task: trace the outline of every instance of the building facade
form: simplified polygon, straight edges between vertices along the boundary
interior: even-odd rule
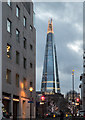
[[[51,21],[48,22],[47,38],[46,44],[45,55],[44,61],[43,72],[42,80],[41,91],[45,93],[46,94],[54,94],[55,92],[60,93],[60,86],[58,72],[57,57],[56,51],[56,47],[54,41],[54,37],[53,39],[54,35],[53,28],[52,18]]]
[[[32,117],[35,118],[35,108],[36,106],[35,101],[36,77],[36,31],[33,24],[33,3],[31,2],[3,2],[2,5],[2,102],[5,108],[8,113],[11,113],[14,118],[30,118],[30,104],[28,101],[32,100],[33,101],[31,110],[32,112]],[[30,87],[34,87],[33,88],[32,96],[29,90]]]

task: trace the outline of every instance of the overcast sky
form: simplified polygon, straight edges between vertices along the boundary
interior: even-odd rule
[[[49,3],[51,2],[46,3],[38,2],[40,3],[36,2],[34,4],[35,18],[36,36],[36,59],[37,57],[36,64],[36,68],[37,66],[36,73],[36,89],[39,90],[41,89],[41,84],[43,68],[44,60],[45,49],[46,41],[47,29],[48,25],[48,21],[51,17],[53,20],[53,25],[55,42],[56,42],[58,62],[59,74],[60,85],[61,89],[61,93],[66,93],[70,90],[72,89],[72,71],[74,68],[75,72],[75,90],[78,91],[80,82],[80,76],[83,71],[83,62],[82,58],[83,38],[83,3],[61,2],[62,3],[57,2]]]

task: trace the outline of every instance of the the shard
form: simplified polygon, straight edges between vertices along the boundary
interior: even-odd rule
[[[46,94],[51,94],[60,93],[60,85],[58,73],[58,69],[57,58],[56,46],[54,40],[54,35],[53,26],[52,19],[48,21],[48,25],[47,36],[46,44],[45,53],[44,61],[43,72],[42,78],[41,91],[45,93]]]

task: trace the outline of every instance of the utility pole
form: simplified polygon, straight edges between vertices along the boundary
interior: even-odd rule
[[[2,2],[0,0],[0,120],[2,119]]]

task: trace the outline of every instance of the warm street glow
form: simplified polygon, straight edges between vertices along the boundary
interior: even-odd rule
[[[13,99],[13,101],[17,101],[18,103],[19,99]]]
[[[20,86],[23,90],[24,86],[22,82],[21,83],[20,81]]]
[[[44,102],[40,102],[40,104],[44,104]]]
[[[31,93],[33,90],[33,88],[31,87],[29,89]]]
[[[11,99],[8,97],[4,97],[4,99]]]

